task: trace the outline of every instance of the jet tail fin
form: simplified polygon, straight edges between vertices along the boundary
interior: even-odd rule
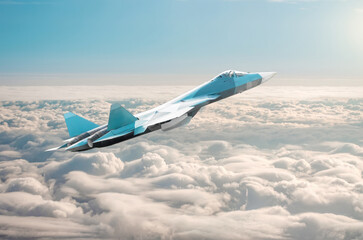
[[[135,117],[118,103],[115,103],[111,105],[111,107],[109,117],[108,126],[108,130],[113,130],[129,124],[134,122],[139,119]]]
[[[93,129],[97,127],[99,127],[100,126],[96,124],[73,113],[71,112],[67,112],[69,113],[64,114],[65,121],[67,126],[70,137],[74,137],[79,135],[83,133]]]

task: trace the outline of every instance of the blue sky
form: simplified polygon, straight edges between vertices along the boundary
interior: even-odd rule
[[[305,78],[316,82],[319,78],[346,79],[363,79],[363,1],[355,0],[314,0],[295,1],[241,0],[232,1],[212,0],[178,1],[174,0],[156,1],[126,1],[62,0],[12,1],[0,1],[0,85],[8,84],[16,78],[22,78],[17,82],[32,85],[32,78],[22,76],[49,74],[56,75],[77,75],[130,74],[154,75],[163,74],[207,74],[214,75],[226,69],[233,69],[245,71],[277,71],[280,78],[297,79]],[[59,78],[43,82],[53,84]]]

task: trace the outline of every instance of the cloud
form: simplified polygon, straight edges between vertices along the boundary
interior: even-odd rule
[[[102,153],[98,152],[93,154],[81,154],[73,156],[70,160],[67,160],[59,162],[54,162],[47,164],[44,168],[46,178],[51,178],[60,179],[64,175],[70,172],[75,171],[79,171],[81,170],[87,173],[94,175],[101,175],[110,174],[121,171],[124,166],[123,162],[118,158],[116,158],[114,154],[110,153]]]
[[[72,111],[98,123],[107,122],[109,102],[119,101],[132,112],[141,112],[177,95],[179,90],[159,96],[160,88],[149,89],[147,98],[126,93],[117,99],[105,97],[114,90],[104,88],[99,94],[103,98],[87,101],[89,97],[81,95],[79,100],[60,100],[60,96],[53,96],[59,100],[42,100],[43,96],[36,96],[32,99],[27,90],[17,98],[23,101],[3,100],[0,105],[0,225],[0,236],[7,238],[30,238],[49,239],[53,238],[154,239],[353,239],[363,238],[363,199],[362,158],[363,154],[361,135],[363,125],[361,88],[330,88],[262,87],[208,106],[199,113],[188,126],[167,132],[156,132],[106,148],[92,150],[86,153],[57,152],[53,154],[43,153],[45,149],[55,146],[68,137],[62,115],[65,111]],[[2,88],[6,95],[15,90]],[[56,93],[56,88],[49,88],[50,92]]]
[[[8,181],[7,186],[5,192],[25,192],[30,193],[36,195],[48,195],[48,188],[41,183],[37,179],[29,177],[25,177],[27,178],[15,178],[11,179]]]
[[[361,229],[363,226],[362,222],[351,219],[341,216],[330,214],[325,214],[308,213],[299,215],[298,224],[288,228],[287,232],[290,233],[293,239],[359,239],[363,237],[363,234]]]
[[[59,219],[59,218],[42,217],[6,216],[0,215],[0,224],[2,227],[0,230],[0,235],[5,236],[9,239],[27,239],[31,238],[44,239],[48,239],[53,238],[58,239],[65,238],[70,239],[75,238],[79,238],[96,239],[101,237],[100,233],[104,233],[106,230],[101,227],[90,225],[92,224],[84,225],[63,218]]]

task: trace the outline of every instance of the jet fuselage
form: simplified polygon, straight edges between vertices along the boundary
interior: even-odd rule
[[[242,92],[255,87],[275,76],[275,72],[252,73],[248,73],[229,70],[222,73],[211,80],[197,87],[186,93],[179,96],[168,102],[150,110],[137,114],[134,116],[118,104],[113,104],[111,107],[110,116],[108,124],[99,126],[72,113],[65,114],[66,123],[70,134],[73,138],[66,140],[65,144],[59,147],[49,150],[56,150],[60,148],[64,148],[69,151],[82,151],[97,147],[104,147],[130,139],[159,129],[166,131],[187,124],[201,108],[209,104]]]

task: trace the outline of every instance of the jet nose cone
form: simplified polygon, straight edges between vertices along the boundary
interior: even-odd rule
[[[276,72],[260,72],[259,74],[262,78],[262,83],[266,82],[267,81],[276,75]]]

